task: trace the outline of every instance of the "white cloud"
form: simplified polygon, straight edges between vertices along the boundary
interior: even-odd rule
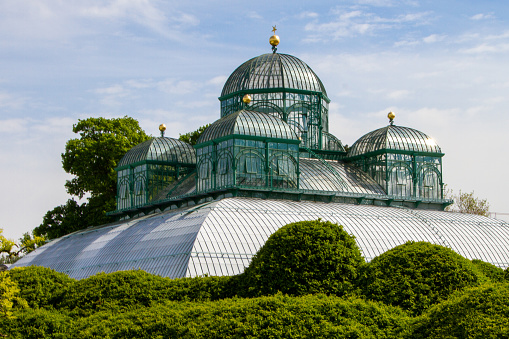
[[[371,12],[359,10],[346,10],[342,8],[336,8],[332,11],[335,17],[334,19],[328,22],[320,23],[316,21],[309,23],[305,26],[305,31],[316,33],[305,38],[306,42],[332,39],[334,40],[347,37],[352,37],[364,35],[372,35],[384,30],[393,29],[405,25],[417,26],[429,23],[430,19],[430,12],[423,12],[403,14],[392,17],[383,17]]]
[[[493,13],[479,13],[470,17],[471,20],[475,20],[476,21],[489,19],[494,18]]]
[[[476,54],[497,53],[505,52],[509,51],[509,43],[493,44],[483,43],[481,44],[471,48],[466,48],[459,51],[468,54]]]
[[[392,100],[398,100],[403,98],[407,98],[410,96],[411,92],[408,90],[392,90],[394,91],[390,91],[387,95],[388,98]]]
[[[0,108],[17,109],[21,108],[24,104],[26,99],[24,99],[18,96],[8,93],[4,92],[0,92]]]
[[[317,18],[319,16],[318,13],[309,11],[307,11],[299,13],[296,17],[301,19],[312,18]]]
[[[437,42],[442,41],[447,37],[443,35],[441,35],[433,34],[423,38],[423,42],[428,43],[433,43]]]
[[[248,12],[247,12],[246,16],[250,18],[255,20],[259,20],[263,19],[263,17],[255,11],[250,11]]]

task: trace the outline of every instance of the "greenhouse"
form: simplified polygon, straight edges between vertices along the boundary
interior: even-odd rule
[[[203,132],[195,145],[164,136],[165,126],[160,125],[161,135],[132,148],[117,164],[117,208],[109,213],[117,222],[81,230],[52,241],[19,260],[12,267],[32,265],[46,266],[79,279],[101,272],[135,269],[173,278],[207,275],[232,275],[241,273],[270,235],[289,222],[321,219],[339,223],[354,236],[367,261],[406,241],[425,241],[445,246],[470,259],[479,259],[503,268],[509,267],[509,251],[505,243],[509,235],[509,223],[485,217],[443,211],[452,201],[444,198],[442,163],[444,153],[432,137],[416,129],[396,125],[394,112],[388,114],[389,124],[362,136],[348,149],[329,130],[329,98],[321,81],[308,65],[294,56],[276,53],[279,37],[273,35],[270,39],[273,52],[250,59],[235,69],[226,82],[221,93],[219,118]]]

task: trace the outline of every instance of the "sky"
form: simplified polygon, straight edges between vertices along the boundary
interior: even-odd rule
[[[88,117],[134,117],[148,134],[157,136],[160,123],[167,124],[166,136],[176,137],[220,118],[218,98],[226,78],[245,60],[271,51],[268,41],[274,24],[281,41],[277,52],[294,55],[308,64],[322,80],[330,100],[330,131],[346,144],[351,145],[364,134],[387,125],[387,112],[395,111],[395,124],[418,129],[435,138],[445,154],[443,161],[444,182],[454,191],[475,192],[476,197],[489,200],[491,212],[509,213],[506,202],[509,183],[505,176],[509,163],[507,154],[509,117],[509,2],[502,0],[473,1],[365,0],[337,1],[245,1],[75,0],[2,0],[0,5],[0,227],[8,238],[17,239],[41,224],[44,214],[69,199],[63,184],[72,177],[62,169],[61,158],[67,140],[77,137],[72,131],[72,125]]]

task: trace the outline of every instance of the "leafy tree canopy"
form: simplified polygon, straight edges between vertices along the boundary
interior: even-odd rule
[[[179,134],[179,140],[186,142],[192,145],[196,145],[197,142],[202,133],[211,125],[207,123],[207,125],[199,127],[196,131],[185,133],[187,134]]]
[[[66,172],[76,176],[71,180],[67,181],[66,186],[68,193],[82,198],[86,193],[90,193],[92,197],[102,195],[114,198],[116,194],[116,173],[114,169],[126,152],[136,145],[149,139],[136,120],[130,117],[108,119],[104,118],[90,118],[80,121],[73,126],[73,132],[79,134],[80,138],[72,139],[67,142],[62,158],[63,167]]]
[[[115,167],[128,150],[149,138],[135,119],[126,116],[122,118],[90,118],[80,121],[73,126],[73,132],[79,134],[80,138],[71,139],[67,143],[62,158],[63,167],[66,172],[75,175],[73,179],[67,181],[65,185],[69,194],[82,198],[87,194],[91,194],[85,203],[80,204],[73,199],[69,199],[66,204],[58,206],[47,212],[43,219],[43,223],[34,229],[34,234],[39,236],[46,235],[50,240],[93,225],[99,225],[112,221],[106,216],[107,212],[115,209],[116,186],[116,176]]]
[[[455,212],[473,214],[485,216],[489,216],[489,204],[487,199],[482,199],[478,198],[474,195],[474,191],[467,193],[461,191],[461,189],[457,195],[451,190],[446,190],[446,198],[454,200],[454,203],[446,208],[447,211],[451,211]]]

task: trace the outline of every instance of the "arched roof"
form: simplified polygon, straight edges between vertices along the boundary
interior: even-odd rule
[[[367,261],[407,241],[426,241],[448,247],[468,259],[480,259],[504,269],[509,266],[509,252],[506,242],[509,236],[509,225],[503,221],[475,215],[448,212],[334,203],[322,203],[240,198],[228,198],[184,209],[166,212],[79,231],[54,240],[21,258],[10,268],[34,265],[49,267],[77,279],[81,279],[102,272],[108,273],[121,270],[140,269],[153,274],[174,278],[208,275],[233,275],[241,273],[271,234],[286,224],[298,221],[322,219],[343,225],[346,231],[353,235]]]
[[[289,89],[303,90],[322,93],[326,96],[327,94],[322,82],[309,66],[301,60],[291,55],[275,53],[267,53],[251,59],[247,61],[237,68],[230,76],[226,82],[221,93],[221,97],[241,91],[251,90],[280,88]]]
[[[434,139],[422,132],[411,128],[393,125],[389,125],[366,134],[357,140],[350,149],[348,156],[351,157],[383,150],[402,151],[433,153],[443,154],[440,148]]]
[[[196,164],[196,153],[194,149],[191,145],[180,140],[166,137],[156,137],[135,146],[126,153],[117,166],[120,167],[125,166],[143,161],[152,160],[171,163],[190,164]]]
[[[298,140],[297,136],[291,127],[285,122],[278,118],[268,114],[260,112],[244,110],[241,110],[226,116],[216,121],[207,128],[202,134],[198,140],[197,144],[203,143],[233,134],[283,139]]]

